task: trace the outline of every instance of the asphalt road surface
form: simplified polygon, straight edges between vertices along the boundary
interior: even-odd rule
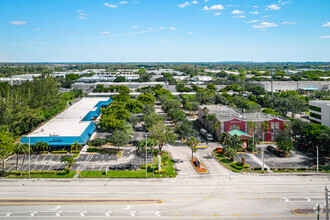
[[[94,179],[86,180],[0,180],[0,218],[17,219],[38,218],[45,219],[50,217],[65,218],[78,218],[93,219],[97,218],[128,219],[255,219],[315,219],[316,215],[301,215],[295,214],[294,209],[312,209],[318,204],[324,205],[324,188],[326,184],[330,185],[330,175],[319,176],[297,175],[281,175],[235,174],[226,172],[209,175],[180,176],[175,179],[116,179],[98,180]],[[34,202],[24,201],[9,204],[7,199],[34,199]],[[149,201],[154,199],[162,201],[161,203]],[[73,203],[68,202],[69,199],[76,199]],[[115,198],[121,200],[112,202]],[[140,198],[146,202],[139,202]],[[54,198],[58,201],[51,202]],[[97,201],[102,199],[107,201]],[[324,214],[321,218],[325,219]]]

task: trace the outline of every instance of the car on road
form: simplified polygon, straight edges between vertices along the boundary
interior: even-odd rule
[[[204,129],[200,129],[200,131],[201,135],[202,135],[209,141],[213,141],[213,137],[212,134],[207,132],[208,131]]]

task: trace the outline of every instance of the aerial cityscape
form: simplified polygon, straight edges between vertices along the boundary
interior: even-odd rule
[[[131,1],[69,0],[45,1],[1,0],[0,8],[0,219],[46,219],[50,218],[73,219],[322,219],[329,220],[330,151],[330,2],[325,0],[229,0],[159,1],[145,0]]]

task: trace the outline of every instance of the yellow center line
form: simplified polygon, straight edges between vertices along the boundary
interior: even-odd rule
[[[214,216],[221,216],[219,215],[211,215]]]
[[[258,197],[255,199],[265,199],[262,197]]]
[[[247,199],[245,198],[239,198],[242,199]]]
[[[204,198],[206,200],[211,199],[213,198]]]
[[[251,216],[260,216],[260,214],[254,214]]]
[[[239,215],[231,215],[234,216],[241,216]]]
[[[199,217],[201,215],[191,215],[194,217]]]
[[[273,199],[280,199],[280,197],[273,197]]]
[[[229,199],[227,198],[220,198],[223,199]]]
[[[192,200],[192,198],[186,198],[186,200]]]

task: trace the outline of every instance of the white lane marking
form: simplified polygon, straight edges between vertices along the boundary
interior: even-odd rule
[[[61,208],[61,206],[57,206],[54,208],[48,210],[57,210]]]
[[[35,214],[39,213],[37,212],[39,211],[35,211],[30,214],[32,216],[30,217],[35,217]]]
[[[101,171],[102,167],[102,165],[100,165],[99,171]],[[103,154],[103,156],[104,156],[104,155]]]
[[[160,215],[161,211],[156,211],[155,214],[160,217],[161,217],[161,213]]]
[[[80,215],[80,216],[84,217],[87,212],[88,211],[83,211],[85,212],[81,212]]]
[[[309,198],[304,198],[308,201],[306,202],[310,202],[312,200]]]
[[[92,170],[93,171],[94,171],[95,165],[93,165]]]
[[[11,215],[12,214],[14,213],[7,213],[6,216],[6,217],[10,217]]]
[[[133,206],[130,205],[125,208],[122,208],[122,210],[128,210]]]
[[[62,217],[61,216],[60,214],[64,212],[62,211],[60,211],[56,213],[57,218],[58,217]]]
[[[39,171],[41,171],[44,167],[45,166],[42,166]]]
[[[48,170],[49,171],[50,170],[52,166],[50,166]]]
[[[131,216],[135,216],[136,211],[134,211],[130,213]]]
[[[113,211],[109,211],[104,214],[109,217],[112,212]]]
[[[284,200],[284,202],[289,202],[289,199],[285,198],[283,198]]]

